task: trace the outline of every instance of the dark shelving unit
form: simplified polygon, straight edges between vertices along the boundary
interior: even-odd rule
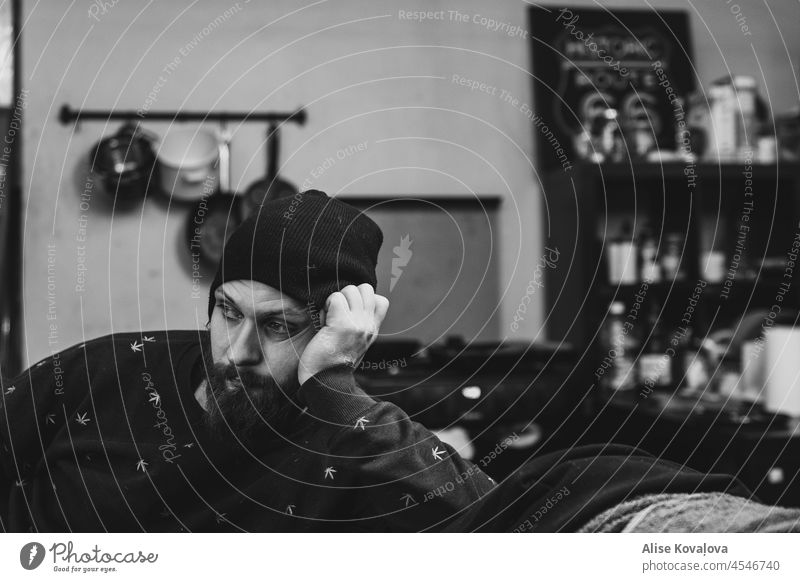
[[[694,324],[696,333],[705,334],[709,329],[732,324],[745,312],[772,305],[783,274],[759,269],[765,258],[784,258],[800,225],[800,164],[746,164],[741,162],[723,164],[701,163],[690,165],[683,163],[577,164],[571,172],[553,171],[545,179],[545,244],[559,249],[563,262],[547,272],[546,301],[549,340],[565,340],[579,347],[588,347],[594,343],[611,301],[618,300],[628,303],[641,284],[620,285],[609,283],[606,262],[607,241],[616,235],[623,220],[629,219],[637,230],[646,222],[663,245],[663,234],[675,231],[683,236],[682,260],[686,279],[679,281],[663,281],[647,289],[648,300],[664,302],[677,311],[701,278],[706,284]],[[747,266],[740,264],[724,296],[722,292],[725,283],[707,283],[701,263],[701,253],[711,247],[726,253],[726,273],[731,266],[740,223],[748,226],[746,241]],[[800,280],[799,276],[784,299],[784,305],[800,308]],[[752,173],[753,197],[744,198],[744,169]],[[741,222],[745,201],[753,201],[754,206],[746,223]],[[688,167],[694,174],[691,182],[685,173]]]
[[[605,256],[608,240],[616,235],[622,220],[628,217],[637,229],[647,220],[658,240],[667,232],[680,232],[684,238],[682,262],[686,272],[683,281],[666,280],[648,287],[642,311],[654,302],[659,309],[661,326],[670,332],[679,325],[694,289],[707,275],[701,264],[702,252],[712,247],[725,253],[724,281],[707,283],[693,312],[692,327],[699,338],[718,328],[739,328],[745,313],[766,312],[778,302],[782,318],[800,310],[800,262],[790,274],[782,263],[800,232],[800,164],[751,165],[740,162],[721,164],[579,164],[570,172],[554,171],[545,178],[545,244],[560,249],[559,267],[547,270],[546,303],[549,340],[571,342],[583,356],[575,367],[583,371],[570,387],[585,402],[579,420],[560,437],[567,443],[614,442],[639,447],[657,456],[700,470],[734,474],[765,502],[800,506],[800,438],[796,419],[768,413],[746,400],[720,409],[693,405],[690,397],[670,390],[644,395],[637,389],[616,393],[596,386],[593,373],[609,348],[602,346],[601,329],[611,301],[622,301],[629,309],[642,284],[610,284]],[[746,232],[741,260],[732,279],[728,277],[741,232]],[[647,335],[650,331],[642,314],[637,332]],[[788,283],[781,300],[775,300],[782,284]],[[745,196],[745,186],[752,187],[752,196]],[[691,166],[692,180],[684,171]]]

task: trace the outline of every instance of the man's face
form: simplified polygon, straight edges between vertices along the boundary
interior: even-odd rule
[[[210,322],[209,344],[204,351],[208,381],[205,404],[211,426],[224,432],[229,427],[241,439],[249,440],[260,430],[270,433],[266,425],[280,422],[295,406],[292,400],[299,386],[297,373],[300,357],[315,333],[311,320],[302,303],[261,282],[236,280],[225,283],[215,290],[215,304]]]

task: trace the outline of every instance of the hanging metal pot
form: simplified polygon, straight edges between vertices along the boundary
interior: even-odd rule
[[[143,198],[148,192],[156,158],[151,144],[157,138],[154,134],[144,131],[136,124],[129,122],[121,127],[116,134],[97,143],[91,154],[91,170],[100,183],[105,192],[122,201],[128,201],[138,198]]]
[[[291,197],[298,193],[296,186],[278,176],[280,143],[280,127],[270,123],[267,133],[266,146],[267,153],[266,176],[251,184],[245,192],[243,202],[243,212],[246,217],[256,213],[259,207],[266,201],[283,197]]]

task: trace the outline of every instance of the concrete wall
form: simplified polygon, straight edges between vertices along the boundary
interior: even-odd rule
[[[453,83],[454,75],[478,80],[531,104],[529,41],[473,22],[474,15],[525,27],[526,2],[328,1],[306,8],[290,1],[250,2],[81,2],[25,2],[22,75],[26,96],[24,140],[24,314],[25,352],[28,363],[91,337],[115,331],[194,327],[205,323],[206,300],[193,298],[191,270],[182,238],[187,209],[152,200],[128,210],[113,207],[97,189],[87,188],[85,163],[88,150],[104,134],[116,131],[117,123],[58,124],[57,112],[62,103],[91,108],[142,108],[171,109],[287,110],[307,105],[310,120],[305,127],[288,127],[283,134],[283,175],[290,180],[336,193],[408,196],[498,194],[503,200],[492,220],[465,212],[453,219],[443,209],[437,219],[381,218],[391,229],[381,258],[383,274],[402,233],[421,241],[392,297],[393,309],[384,331],[432,340],[447,332],[471,337],[537,339],[543,319],[542,294],[536,296],[517,332],[508,327],[542,251],[542,209],[531,127],[524,115],[497,97]],[[754,5],[741,3],[751,34],[745,37],[727,3],[665,1],[650,2],[655,7],[686,8],[690,13],[699,80],[705,84],[730,70],[763,76],[762,89],[779,112],[797,103],[798,89],[788,57],[800,58],[800,4],[788,2]],[[264,172],[263,125],[233,126],[233,185],[241,190]],[[469,306],[469,313],[453,323],[454,313],[440,310],[442,280],[459,264],[478,272],[491,262],[490,279],[469,278],[447,285],[453,304]],[[416,22],[400,16],[399,10],[457,10],[468,19]],[[316,169],[343,147],[366,142],[367,147],[319,173]],[[644,6],[643,1],[606,2],[606,6]],[[170,124],[153,123],[146,126],[163,135]]]

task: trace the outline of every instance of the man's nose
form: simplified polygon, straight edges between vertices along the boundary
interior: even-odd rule
[[[262,353],[256,326],[247,320],[235,330],[229,330],[230,343],[228,351],[228,359],[230,363],[236,366],[255,366],[261,363]]]

